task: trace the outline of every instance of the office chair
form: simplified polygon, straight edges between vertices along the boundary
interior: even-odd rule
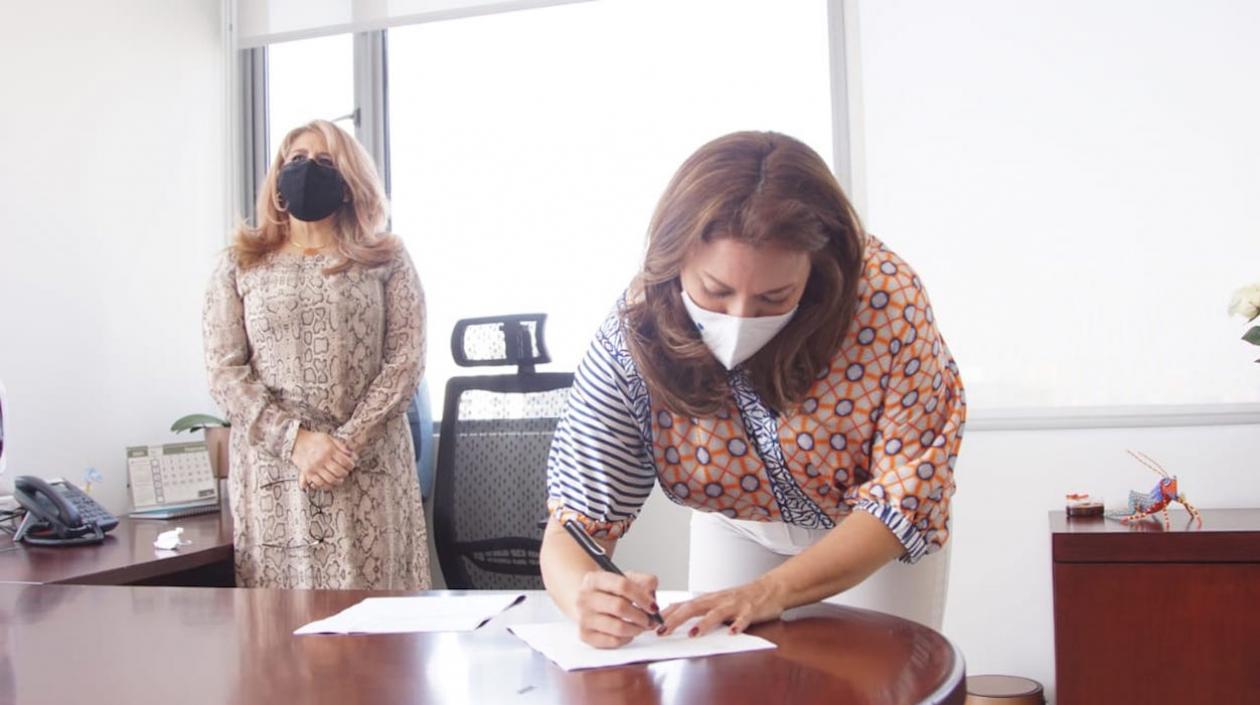
[[[546,510],[546,467],[552,436],[574,378],[572,373],[536,372],[535,366],[551,361],[544,343],[545,313],[464,319],[455,325],[451,341],[453,358],[460,367],[517,366],[516,373],[453,377],[447,382],[443,416],[441,420],[434,499],[434,537],[442,572],[449,589],[543,589],[538,559]]]
[[[406,416],[413,442],[416,470],[422,498],[426,502],[433,494],[433,490],[436,456],[433,435],[433,423],[427,379],[423,379],[413,395],[406,412]]]

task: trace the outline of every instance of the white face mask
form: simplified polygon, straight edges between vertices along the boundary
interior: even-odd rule
[[[748,318],[729,315],[706,310],[698,306],[683,289],[681,293],[684,304],[690,316],[700,332],[703,341],[717,359],[727,370],[732,369],[749,358],[762,348],[787,325],[796,312],[798,307],[780,315]]]

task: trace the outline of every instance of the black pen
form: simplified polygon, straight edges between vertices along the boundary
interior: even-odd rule
[[[585,552],[594,560],[601,569],[624,577],[624,573],[611,561],[604,550],[585,530],[579,523],[572,519],[567,519],[563,525],[565,529]],[[655,623],[663,625],[664,621],[659,612],[644,610]]]

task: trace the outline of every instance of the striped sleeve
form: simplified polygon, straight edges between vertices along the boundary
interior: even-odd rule
[[[624,534],[637,515],[655,483],[656,473],[642,434],[628,399],[626,372],[612,351],[614,347],[604,328],[597,336],[577,370],[573,386],[555,432],[548,461],[548,506],[551,516],[559,521],[575,518],[594,536],[617,538]]]

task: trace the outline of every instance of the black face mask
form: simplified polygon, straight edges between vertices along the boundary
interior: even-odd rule
[[[278,178],[278,189],[285,202],[289,214],[299,220],[309,222],[322,220],[341,208],[345,183],[336,167],[326,166],[308,158],[283,166]]]

